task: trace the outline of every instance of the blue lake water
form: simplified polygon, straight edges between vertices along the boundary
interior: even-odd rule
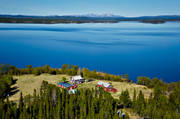
[[[12,64],[18,67],[24,67],[30,64],[34,66],[41,66],[47,64],[53,67],[61,67],[62,64],[74,64],[94,70],[116,74],[123,74],[128,73],[131,80],[137,81],[137,76],[145,76],[162,78],[165,82],[180,81],[180,23],[176,22],[172,23],[171,22],[163,24],[148,24],[132,22],[121,22],[123,23],[109,24],[39,24],[0,24],[0,63]]]

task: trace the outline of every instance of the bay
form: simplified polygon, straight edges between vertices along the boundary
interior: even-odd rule
[[[14,65],[18,67],[25,67],[30,64],[34,66],[42,66],[46,64],[56,68],[61,67],[62,64],[73,64],[88,68],[91,70],[95,70],[115,74],[123,74],[128,73],[131,80],[136,81],[138,76],[158,77],[167,82],[180,81],[180,22],[168,22],[164,24],[148,24],[133,22],[121,22],[119,23],[102,23],[72,24],[0,24],[0,64],[4,63]]]

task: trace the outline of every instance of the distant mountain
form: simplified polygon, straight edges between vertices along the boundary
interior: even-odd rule
[[[85,17],[122,17],[122,16],[110,14],[106,13],[108,14],[99,14],[89,13],[91,14],[80,15],[76,15],[74,16]],[[72,14],[72,16],[73,16],[73,15]]]

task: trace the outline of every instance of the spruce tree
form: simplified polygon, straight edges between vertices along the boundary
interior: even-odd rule
[[[23,99],[22,92],[20,93],[19,106],[19,111],[22,112],[23,110],[24,103]]]
[[[120,102],[122,103],[125,108],[130,107],[131,107],[132,103],[132,102],[129,95],[129,91],[127,90],[124,91],[123,90],[119,98]]]
[[[134,88],[133,99],[132,106],[134,110],[136,107],[136,90]]]

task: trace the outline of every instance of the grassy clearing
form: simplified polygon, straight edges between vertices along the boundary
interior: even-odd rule
[[[122,91],[125,91],[127,88],[129,92],[131,98],[133,98],[134,90],[135,88],[136,92],[139,92],[141,90],[144,94],[145,98],[148,98],[150,94],[150,93],[153,91],[145,86],[135,84],[123,82],[112,82],[112,85],[119,91],[117,93],[113,93],[112,96],[116,98],[120,98],[119,97]]]
[[[124,92],[127,88],[130,94],[130,97],[133,98],[134,90],[135,88],[136,92],[139,92],[141,90],[144,94],[145,98],[148,98],[150,94],[150,93],[153,91],[145,86],[135,84],[124,82],[110,82],[112,83],[113,87],[117,89],[117,93],[111,93],[114,98],[119,98],[120,95],[123,90]],[[81,83],[80,88],[93,88],[98,84],[96,83],[100,80],[93,80],[95,81],[84,83],[86,84],[82,84]],[[103,81],[105,82],[109,82],[111,81]]]
[[[9,98],[11,100],[17,101],[19,99],[20,93],[21,91],[23,94],[24,95],[33,94],[35,88],[36,89],[38,94],[39,92],[39,91],[41,84],[43,80],[49,82],[51,84],[55,84],[56,86],[58,81],[59,82],[62,78],[63,77],[67,77],[65,78],[69,79],[69,76],[63,75],[55,75],[43,74],[38,76],[32,75],[28,75],[14,76],[15,79],[17,79],[17,83],[14,85],[13,86],[13,87],[16,86],[18,87],[19,92],[18,92],[14,95]]]
[[[63,75],[54,75],[46,74],[42,74],[38,76],[32,75],[28,75],[14,76],[15,79],[18,79],[16,84],[13,86],[17,86],[20,91],[14,95],[10,97],[10,100],[18,100],[19,98],[20,92],[22,92],[24,94],[22,95],[33,94],[35,88],[36,89],[38,93],[40,88],[40,87],[43,80],[46,81],[47,81],[51,84],[53,84],[57,85],[58,82],[61,81],[62,77],[66,77],[68,82],[70,77],[71,76]],[[134,88],[138,93],[141,89],[147,99],[148,97],[152,91],[152,90],[147,88],[147,87],[135,84],[132,84],[124,82],[111,82],[114,87],[115,88],[117,89],[117,93],[112,93],[112,96],[115,98],[119,98],[121,92],[127,89],[128,89],[130,94],[131,98],[133,97],[133,94]],[[96,85],[98,81],[99,80],[95,80],[93,81],[84,83],[79,85],[79,88],[94,88]],[[109,81],[104,81],[107,82]]]
[[[18,101],[20,94],[20,92],[22,92],[24,96],[30,94],[32,95],[35,88],[37,91],[38,94],[41,84],[43,80],[49,82],[47,83],[58,85],[56,84],[60,81],[62,81],[62,77],[66,77],[68,82],[70,78],[70,76],[64,75],[54,75],[46,74],[42,74],[38,76],[32,75],[28,75],[14,76],[15,79],[17,79],[17,82],[13,87],[17,86],[19,91],[14,95],[9,98],[10,100],[14,101]],[[115,88],[117,89],[117,93],[111,93],[114,98],[118,99],[122,91],[128,89],[128,90],[130,94],[131,99],[133,96],[134,88],[138,93],[141,89],[147,99],[152,91],[152,90],[147,88],[147,87],[135,84],[128,83],[124,82],[111,82],[114,87]],[[99,80],[92,80],[94,81],[84,83],[77,86],[80,88],[91,88],[89,89],[95,88],[96,85]],[[139,119],[139,116],[138,116],[131,111],[133,110],[127,109],[123,110],[128,113],[131,119]],[[109,81],[105,81],[103,82],[107,82]]]

